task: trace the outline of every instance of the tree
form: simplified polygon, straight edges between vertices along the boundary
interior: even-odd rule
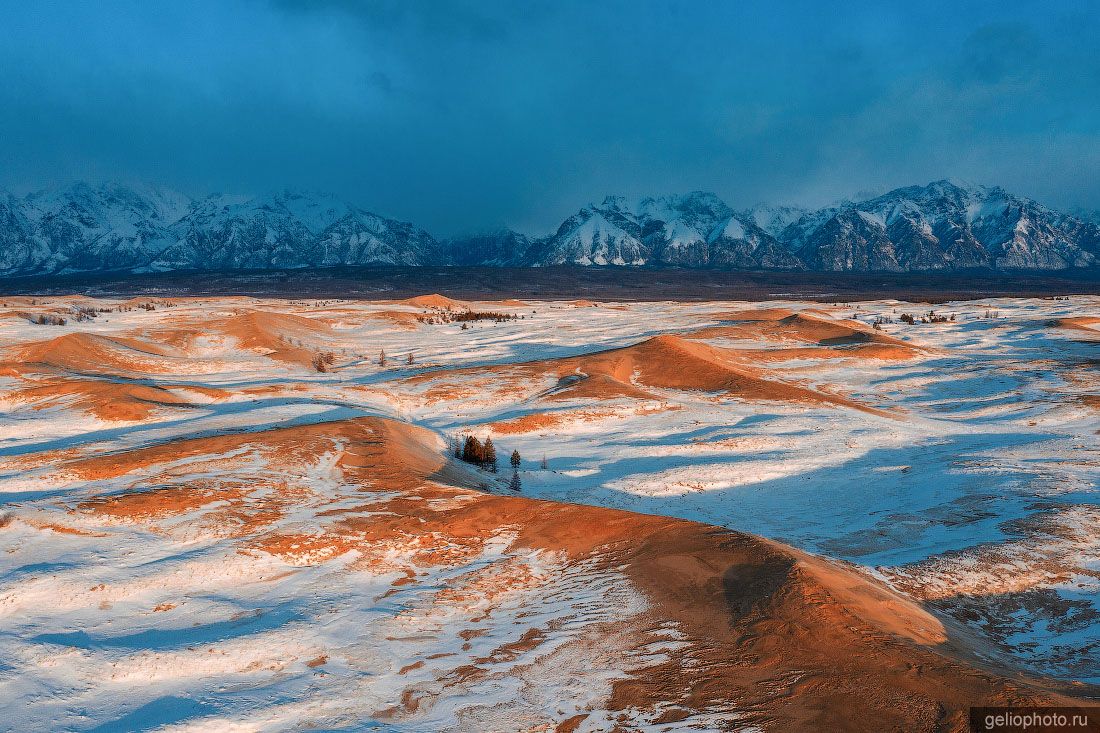
[[[462,459],[471,463],[482,463],[484,455],[484,447],[473,435],[467,435],[464,442],[462,455]]]
[[[543,470],[547,470],[548,468],[548,462],[547,458],[544,454],[541,460],[540,468]]]
[[[521,456],[518,450],[514,450],[511,455],[510,462],[513,469],[517,469],[521,464]]]
[[[514,471],[510,482],[509,487],[512,491],[517,493],[520,492],[522,487],[518,471]]]
[[[414,364],[414,357],[411,351],[407,356],[406,362],[409,366]]]
[[[490,471],[497,472],[497,461],[495,447],[490,437],[487,437],[483,446],[484,454],[483,462],[490,465]]]
[[[463,445],[461,440],[458,436],[454,436],[451,441],[452,445],[452,451],[455,458],[461,459],[463,456]]]
[[[383,348],[380,352],[378,359],[378,364],[382,367],[386,366],[386,356]]]

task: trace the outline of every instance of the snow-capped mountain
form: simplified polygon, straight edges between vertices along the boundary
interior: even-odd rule
[[[1047,208],[1031,200],[1010,194],[998,187],[959,185],[946,180],[927,185],[901,188],[875,198],[809,213],[784,229],[779,236],[811,269],[831,271],[920,271],[980,268],[1002,270],[1056,270],[1094,266],[1100,253],[1100,231],[1095,224]]]
[[[1083,214],[1065,214],[1001,189],[941,181],[816,210],[763,205],[737,212],[713,194],[701,192],[630,200],[615,196],[585,207],[565,220],[553,234],[533,239],[508,229],[438,241],[422,229],[363,210],[331,195],[285,191],[255,198],[218,194],[196,199],[155,186],[89,185],[83,183],[22,197],[0,193],[0,276],[91,271],[210,270],[292,268],[382,264],[411,266],[432,265],[543,266],[555,265],[664,266],[696,268],[898,272],[964,270],[1046,271],[1100,267],[1100,223]]]
[[[800,263],[774,237],[762,229],[746,214],[736,212],[712,193],[695,192],[685,195],[644,198],[634,203],[621,197],[609,197],[598,205],[589,205],[565,221],[556,233],[532,246],[531,264],[661,265],[691,267],[799,269]]]
[[[443,255],[437,240],[411,224],[391,220],[357,208],[329,195],[283,192],[255,198],[217,194],[196,200],[164,189],[107,184],[95,187],[80,183],[60,190],[32,194],[21,199],[8,195],[0,198],[0,274],[57,273],[102,270],[182,270],[290,268],[369,264],[423,265],[440,263]]]
[[[756,225],[774,237],[778,237],[785,228],[810,212],[810,210],[802,207],[789,205],[778,205],[766,203],[760,203],[748,209],[745,213]]]

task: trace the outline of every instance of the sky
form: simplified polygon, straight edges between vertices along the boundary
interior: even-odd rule
[[[611,194],[634,196],[708,190],[739,207],[763,201],[820,205],[845,197],[944,178],[999,185],[1057,207],[1100,209],[1100,5],[1094,2],[1018,1],[738,2],[409,0],[224,0],[171,3],[0,1],[0,187],[19,193],[78,180],[152,181],[195,196],[213,192],[257,194],[285,188],[332,192],[377,213],[415,222],[439,237],[506,226],[532,233],[546,232],[586,203]]]

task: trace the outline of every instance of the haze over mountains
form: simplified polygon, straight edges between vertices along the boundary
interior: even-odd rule
[[[432,266],[447,265],[529,266],[574,265],[877,272],[921,272],[966,270],[1029,271],[1100,269],[1100,226],[1092,216],[1059,212],[999,188],[941,182],[901,188],[877,197],[816,210],[764,205],[737,211],[713,194],[703,192],[629,200],[616,196],[588,205],[564,221],[552,235],[534,238],[508,230],[440,240],[413,224],[386,218],[325,194],[283,192],[254,198],[217,194],[196,200],[160,187],[80,184],[21,197],[0,193],[0,276],[33,275],[99,271],[229,270],[374,265]]]

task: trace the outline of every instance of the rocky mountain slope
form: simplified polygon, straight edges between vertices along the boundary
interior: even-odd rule
[[[816,210],[764,205],[737,212],[713,194],[701,192],[636,200],[613,196],[580,209],[548,236],[537,238],[506,230],[440,240],[412,224],[385,218],[327,195],[284,192],[253,198],[217,194],[195,200],[162,188],[80,184],[21,197],[0,193],[0,276],[95,271],[220,270],[323,267],[346,265],[627,266],[877,272],[911,272],[968,270],[1045,271],[1091,268],[1100,266],[1100,225],[1088,216],[1063,213],[1000,189],[941,181],[903,188],[875,197]]]

